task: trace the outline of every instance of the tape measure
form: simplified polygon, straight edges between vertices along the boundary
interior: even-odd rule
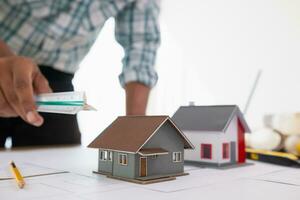
[[[300,159],[296,156],[290,153],[280,152],[265,150],[260,150],[256,149],[246,148],[247,159],[248,158],[253,160],[260,161],[275,164],[286,166],[300,167]]]
[[[58,113],[63,114],[75,114],[82,110],[96,110],[96,109],[89,105],[87,103],[85,92],[60,92],[58,93],[49,93],[38,95],[35,98],[38,113],[39,112]]]

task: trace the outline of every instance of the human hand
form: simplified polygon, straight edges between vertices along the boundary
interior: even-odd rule
[[[35,126],[41,126],[43,123],[43,119],[37,112],[34,98],[34,94],[47,93],[52,92],[47,80],[42,74],[37,66],[32,59],[26,57],[18,56],[12,55],[14,56],[0,57],[0,117],[15,117],[19,116],[25,121]]]

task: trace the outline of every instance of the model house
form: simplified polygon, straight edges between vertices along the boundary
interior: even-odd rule
[[[182,106],[176,111],[172,119],[175,123],[184,133],[193,144],[195,149],[185,153],[185,160],[198,162],[208,166],[216,166],[218,167],[228,165],[244,163],[246,155],[245,150],[245,141],[244,136],[245,132],[251,132],[239,108],[235,105],[213,106],[197,106],[191,105],[189,106]]]
[[[122,117],[119,117],[96,138],[88,147],[99,149],[98,169],[98,173],[105,174],[109,176],[130,181],[134,180],[139,183],[147,183],[146,180],[162,180],[169,177],[173,177],[184,174],[184,149],[192,149],[193,146],[183,133],[177,127],[168,116],[126,116]]]

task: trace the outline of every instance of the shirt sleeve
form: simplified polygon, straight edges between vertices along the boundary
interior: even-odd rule
[[[139,82],[148,86],[151,88],[155,85],[158,79],[157,73],[154,68],[157,50],[160,43],[160,35],[158,19],[159,13],[159,2],[156,0],[138,0],[129,4],[121,11],[118,14],[115,18],[116,24],[115,33],[116,39],[124,49],[125,54],[122,61],[123,65],[123,70],[119,77],[120,82],[123,87],[129,82]]]

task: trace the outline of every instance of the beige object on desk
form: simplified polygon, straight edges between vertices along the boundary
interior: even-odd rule
[[[284,143],[284,147],[285,151],[286,151],[295,155],[300,156],[300,135],[295,135],[287,137]]]
[[[253,149],[272,150],[280,150],[283,146],[283,136],[279,133],[269,128],[264,128],[253,132],[245,137],[247,147],[249,147]]]
[[[277,130],[283,134],[286,135],[300,135],[300,113],[284,113],[282,114],[274,114],[266,115],[264,118],[264,122],[265,126]]]

